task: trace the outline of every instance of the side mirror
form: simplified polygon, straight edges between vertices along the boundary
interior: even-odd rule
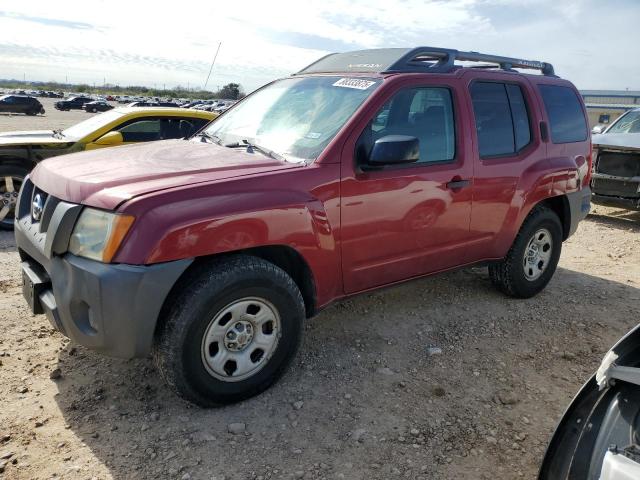
[[[98,145],[105,146],[113,146],[122,144],[124,141],[122,134],[118,131],[111,131],[96,140],[94,143]]]
[[[606,129],[606,125],[602,125],[600,124],[593,127],[591,133],[594,134],[601,134]]]
[[[403,135],[389,135],[376,140],[374,144],[368,159],[369,166],[379,166],[399,164],[412,163],[419,160],[419,141],[416,137]]]

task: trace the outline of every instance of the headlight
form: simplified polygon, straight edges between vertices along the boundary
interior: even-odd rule
[[[134,216],[116,214],[91,208],[84,208],[74,227],[69,244],[69,252],[76,255],[106,263],[111,261],[134,220]]]

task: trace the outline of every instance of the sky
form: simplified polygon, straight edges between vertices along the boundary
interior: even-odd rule
[[[640,0],[273,0],[265,1],[191,0],[187,2],[162,2],[83,0],[0,0],[0,78],[96,84],[143,85],[160,88],[178,86],[203,87],[218,44],[223,42],[207,87],[211,90],[230,82],[238,82],[247,93],[272,80],[295,72],[327,53],[368,48],[430,46],[453,48],[551,62],[557,74],[572,81],[581,89],[640,90]]]

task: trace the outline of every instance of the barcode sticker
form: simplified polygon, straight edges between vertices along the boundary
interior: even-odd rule
[[[375,83],[374,81],[365,80],[352,78],[342,78],[335,82],[332,86],[340,87],[357,89],[361,90],[365,90]]]

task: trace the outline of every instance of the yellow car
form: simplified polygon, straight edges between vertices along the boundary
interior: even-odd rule
[[[50,157],[87,150],[143,142],[189,137],[216,117],[216,113],[189,109],[157,107],[143,108],[139,107],[129,108],[124,107],[111,110],[88,119],[64,130],[42,131],[24,131],[0,133],[0,229],[13,229],[14,211],[19,189],[24,178],[37,163]]]

